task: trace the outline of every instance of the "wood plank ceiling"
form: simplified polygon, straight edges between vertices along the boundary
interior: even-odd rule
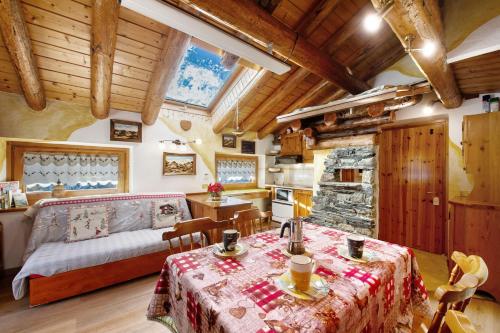
[[[367,10],[374,10],[369,0],[282,0],[272,2],[272,6],[265,7],[275,18],[304,35],[314,46],[324,49],[337,61],[348,67],[359,79],[368,80],[401,58],[405,54],[401,44],[386,24],[377,34],[372,35],[362,31],[361,21]],[[33,48],[34,55],[47,98],[90,105],[90,48],[92,0],[21,0],[23,10]],[[154,68],[158,62],[162,47],[171,29],[165,26],[122,7],[120,10],[112,80],[111,108],[135,112],[142,112]],[[294,64],[291,71],[284,75],[267,74],[240,103],[241,124],[259,108],[259,121],[248,128],[266,134],[279,128],[273,121],[277,115],[291,111],[295,108],[326,102],[341,97],[342,93],[337,87],[313,74],[302,75],[299,81],[289,85],[285,96],[264,108],[259,106],[275,94],[291,75],[299,69]],[[19,82],[2,40],[0,40],[0,90],[21,93]],[[178,1],[169,2],[185,10],[194,11]],[[231,120],[225,126],[233,126]],[[210,20],[202,15],[195,13],[206,20]]]
[[[454,71],[458,85],[463,94],[468,95],[474,95],[487,92],[500,92],[500,51],[496,51],[456,62],[450,65]]]

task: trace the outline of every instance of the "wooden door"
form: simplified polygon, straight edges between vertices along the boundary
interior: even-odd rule
[[[298,216],[306,217],[311,214],[313,192],[310,190],[293,190],[294,200],[294,217],[300,217]]]
[[[388,127],[382,130],[379,151],[379,239],[434,253],[444,253],[447,197],[446,189],[447,159],[446,155],[447,131],[447,120],[440,119],[430,123],[408,124],[403,127]]]

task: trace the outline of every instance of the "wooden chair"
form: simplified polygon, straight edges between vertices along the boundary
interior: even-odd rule
[[[474,327],[468,317],[463,313],[459,311],[453,310],[447,310],[445,317],[445,322],[449,328],[452,333],[478,333]]]
[[[234,216],[232,220],[234,224],[234,228],[238,230],[243,237],[260,232],[266,231],[272,229],[271,222],[272,212],[269,211],[265,212],[261,212],[257,207],[252,209],[244,210],[235,212]]]
[[[199,218],[185,221],[175,224],[172,231],[163,232],[162,239],[169,242],[169,250],[171,254],[178,253],[211,245],[217,242],[221,241],[223,230],[232,228],[232,221],[228,220],[222,221],[215,221],[209,218]],[[174,247],[172,240],[176,238],[178,239],[178,246]],[[201,237],[198,241],[196,240],[197,236]],[[189,235],[189,237],[181,237]]]
[[[452,310],[462,312],[464,311],[478,287],[485,283],[488,277],[488,269],[485,262],[481,257],[473,255],[467,256],[460,252],[454,251],[451,258],[456,264],[451,272],[448,284],[438,287],[435,293],[435,297],[438,302],[438,308],[427,331],[429,333],[450,333],[447,323],[442,323],[447,311]]]

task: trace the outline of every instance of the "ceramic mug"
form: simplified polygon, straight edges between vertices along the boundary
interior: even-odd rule
[[[290,272],[291,280],[294,284],[297,290],[306,291],[309,289],[311,278],[314,268],[315,264],[313,260],[309,257],[302,255],[295,255],[291,257],[290,264]]]
[[[351,234],[346,237],[347,245],[349,256],[353,258],[360,259],[363,257],[363,252],[365,239],[363,236],[355,234]]]
[[[224,249],[227,251],[234,251],[236,247],[240,234],[237,230],[233,229],[228,229],[230,230],[224,230],[223,235],[223,241]]]

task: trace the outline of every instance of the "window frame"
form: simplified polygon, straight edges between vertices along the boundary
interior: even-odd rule
[[[23,180],[24,170],[24,153],[29,152],[34,153],[39,152],[54,153],[110,154],[118,155],[119,159],[118,168],[119,166],[118,184],[116,189],[69,190],[65,190],[65,197],[104,194],[125,193],[129,192],[129,148],[91,146],[81,145],[49,143],[44,142],[16,141],[10,140],[6,142],[6,177],[8,181],[19,181],[21,190],[25,192],[30,205],[43,198],[51,198],[51,192],[36,192],[26,193],[26,188]]]
[[[225,190],[230,190],[245,189],[256,188],[258,187],[259,165],[258,156],[254,155],[233,154],[217,153],[215,155],[215,177],[218,182],[218,161],[223,160],[234,160],[251,161],[255,161],[255,169],[256,167],[255,176],[255,181],[251,183],[221,183]]]

